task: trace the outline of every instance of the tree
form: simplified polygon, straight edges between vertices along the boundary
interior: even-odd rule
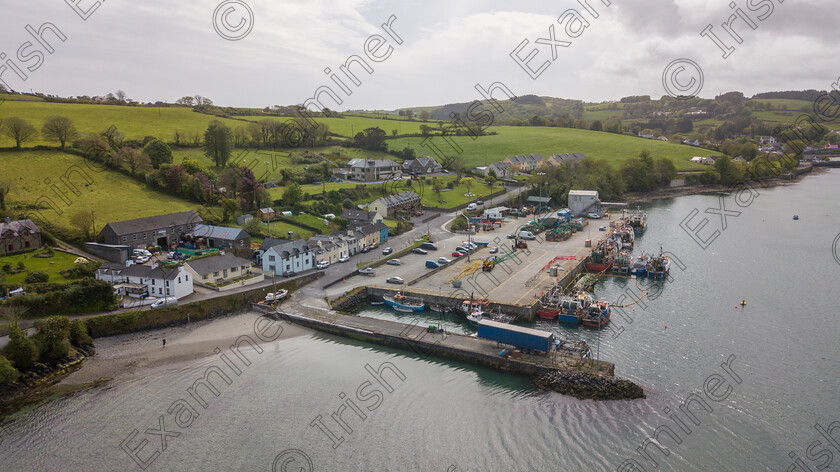
[[[94,231],[93,225],[94,223],[94,217],[90,210],[80,210],[70,216],[70,223],[84,235],[85,241],[90,241],[92,235]]]
[[[440,199],[440,194],[443,189],[445,186],[442,179],[438,177],[433,177],[432,182],[432,187],[434,192],[438,194],[438,199]]]
[[[432,118],[430,112],[424,110],[420,112],[419,117],[422,121],[427,121]]]
[[[4,121],[5,135],[16,142],[16,148],[20,149],[22,145],[37,136],[37,131],[35,127],[22,118],[16,117],[12,117]]]
[[[145,146],[143,151],[149,158],[153,167],[157,169],[163,164],[171,164],[173,161],[173,155],[169,145],[158,139],[154,139]]]
[[[0,181],[0,211],[5,213],[7,209],[6,202],[6,196],[10,193],[11,185],[6,181]]]
[[[461,179],[461,184],[467,187],[467,193],[471,193],[470,192],[471,185],[473,185],[475,181],[475,179],[471,177],[466,177]]]
[[[599,120],[595,120],[591,123],[590,128],[590,130],[595,131],[602,131],[603,127],[603,123]]]
[[[83,154],[86,159],[97,162],[105,162],[109,152],[109,146],[107,141],[100,134],[94,133],[88,133],[86,136],[78,141],[77,145],[79,149]]]
[[[150,158],[146,154],[138,152],[134,148],[125,147],[117,153],[121,162],[125,163],[128,167],[129,170],[132,175],[138,175],[136,173],[148,171],[152,167]]]
[[[194,102],[194,98],[191,96],[186,96],[176,100],[176,104],[188,106],[192,107]]]
[[[111,125],[100,133],[107,142],[110,148],[115,152],[120,150],[123,146],[123,142],[125,138],[124,133],[120,132],[115,125]]]
[[[391,132],[392,136],[395,137],[397,136],[399,132],[398,129],[392,129]]]
[[[9,326],[9,342],[5,349],[6,355],[18,370],[28,370],[38,360],[39,354],[38,349],[31,338],[27,337],[25,331],[18,326],[17,320],[13,320]]]
[[[127,97],[127,96],[126,92],[122,90],[118,90],[116,93],[116,97],[118,101],[123,102],[125,102]]]
[[[0,386],[6,386],[16,381],[19,377],[19,373],[4,356],[0,355]]]
[[[241,228],[252,237],[258,237],[264,234],[264,228],[262,222],[257,218],[250,218]]]
[[[59,141],[61,149],[64,149],[67,141],[71,141],[78,138],[79,134],[71,120],[65,117],[55,116],[46,119],[42,128],[41,134],[45,139],[53,141]]]
[[[300,187],[296,182],[292,182],[285,190],[282,196],[282,201],[284,205],[291,207],[298,205],[303,199],[303,193]]]
[[[38,331],[38,335],[43,341],[42,350],[41,355],[47,358],[55,361],[63,359],[68,355],[70,349],[69,340],[68,342],[70,323],[69,318],[65,316],[50,316],[49,318],[38,320],[34,323]]]
[[[320,163],[319,169],[322,182],[322,193],[326,193],[325,187],[327,182],[332,176],[332,166],[330,162],[326,161]]]
[[[217,167],[224,167],[229,159],[233,148],[233,136],[232,132],[228,126],[218,120],[214,120],[209,125],[204,135],[204,151],[206,156],[212,159]]]
[[[227,223],[237,211],[238,207],[236,200],[229,198],[223,198],[219,201],[223,211],[222,218],[222,223]]]

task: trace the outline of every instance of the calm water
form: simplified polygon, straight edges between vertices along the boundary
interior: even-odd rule
[[[23,412],[6,428],[0,446],[1,470],[128,470],[137,467],[119,445],[136,428],[140,433],[128,444],[135,448],[144,437],[150,441],[140,453],[142,460],[161,448],[160,436],[143,432],[157,428],[162,414],[167,429],[181,434],[167,437],[167,447],[146,470],[273,470],[406,470],[598,470],[616,470],[624,460],[637,460],[641,470],[692,471],[786,470],[793,462],[792,451],[814,470],[831,457],[830,471],[839,468],[840,451],[832,449],[815,461],[804,457],[809,444],[821,439],[814,425],[840,421],[840,360],[837,283],[840,267],[832,255],[832,243],[840,228],[840,171],[811,177],[792,187],[764,189],[749,207],[739,207],[731,196],[724,200],[726,209],[742,211],[704,251],[678,225],[695,207],[700,212],[689,224],[709,218],[701,238],[721,229],[720,217],[704,210],[721,207],[717,195],[683,197],[647,206],[649,230],[637,243],[636,253],[658,251],[660,243],[685,265],[672,268],[672,281],[625,317],[613,315],[613,331],[595,332],[538,324],[565,337],[586,339],[595,348],[600,335],[600,357],[616,362],[616,374],[642,384],[649,398],[632,402],[590,402],[534,390],[527,379],[473,366],[431,359],[317,334],[268,344],[262,354],[250,353],[251,364],[229,386],[218,380],[220,397],[204,392],[208,405],[188,427],[180,428],[166,411],[209,366],[223,366],[218,357],[159,368]],[[632,281],[610,279],[598,285],[598,295],[615,302],[626,289],[638,290]],[[347,407],[342,416],[350,433],[329,417],[342,404],[345,393],[363,410],[364,421]],[[365,370],[366,364],[376,368],[389,361],[405,377],[402,381],[391,371],[384,374],[390,393]],[[675,432],[677,441],[663,433],[657,437],[669,456],[649,444],[645,450],[656,466],[636,451],[656,429]],[[310,422],[318,418],[344,441],[338,446]],[[697,395],[688,408],[699,426],[678,409],[691,394]],[[312,468],[294,452],[274,459],[286,449],[299,449],[311,459]],[[720,365],[733,355],[728,372]],[[746,308],[735,307],[744,298]]]

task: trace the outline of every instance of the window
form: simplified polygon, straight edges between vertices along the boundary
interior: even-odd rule
[[[271,272],[275,271],[275,267],[274,265],[270,265],[269,267],[269,271],[273,271]]]
[[[151,281],[151,285],[155,286],[153,285],[155,285],[155,279],[152,279]]]
[[[127,242],[127,237],[125,236],[122,237],[122,242]]]
[[[184,275],[185,281],[189,281],[189,277],[188,274],[186,274]]]
[[[213,275],[214,277],[218,277],[219,276],[219,272],[217,271],[218,272],[214,272]]]
[[[274,262],[275,261],[275,257],[274,255],[270,255],[268,259],[270,262]]]
[[[181,279],[180,275],[177,279],[177,283],[179,284],[181,283]]]
[[[166,295],[170,295],[171,294],[169,289],[167,287],[166,291]]]
[[[236,272],[238,269],[238,267],[232,267],[231,270],[231,272]]]
[[[26,240],[24,244],[25,244],[25,248],[29,248],[30,246],[30,241]]]
[[[137,238],[137,235],[135,234],[132,235],[133,239],[134,240],[138,239]]]
[[[162,294],[162,290],[160,287],[158,290],[158,294]]]
[[[169,281],[166,281],[165,283],[166,287],[169,287]]]
[[[207,280],[208,276],[207,274],[206,274],[202,276],[202,280]]]

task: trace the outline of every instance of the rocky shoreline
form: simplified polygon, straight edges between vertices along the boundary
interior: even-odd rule
[[[544,390],[554,391],[561,394],[572,396],[578,399],[605,400],[625,400],[642,399],[647,398],[642,388],[629,380],[618,379],[611,377],[602,377],[583,372],[560,370],[535,376],[532,380],[536,386]]]

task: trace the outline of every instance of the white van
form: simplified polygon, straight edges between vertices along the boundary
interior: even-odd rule
[[[150,308],[153,309],[168,306],[177,306],[178,302],[177,298],[173,297],[167,297],[158,299],[150,305]]]
[[[477,205],[474,203],[470,203],[466,208],[467,211],[472,211],[477,209]]]
[[[535,240],[536,238],[534,234],[532,232],[523,230],[519,232],[518,236],[520,239],[527,240]]]
[[[151,252],[147,250],[143,249],[135,249],[134,248],[133,253],[134,256],[151,258],[152,256]]]

